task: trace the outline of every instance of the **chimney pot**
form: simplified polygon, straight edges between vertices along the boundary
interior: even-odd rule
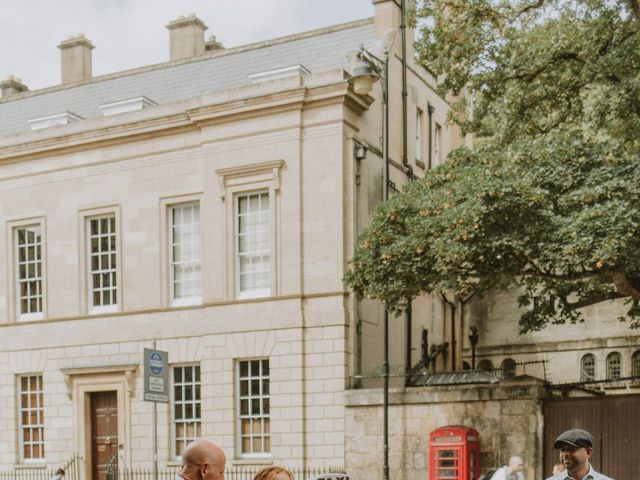
[[[57,46],[61,51],[61,75],[63,84],[81,82],[92,78],[92,54],[91,50],[95,48],[91,41],[81,33],[69,37]]]
[[[181,16],[170,22],[166,27],[170,32],[170,61],[194,57],[203,54],[205,50],[204,32],[208,27],[194,14],[189,14],[187,17]]]
[[[4,81],[0,82],[0,87],[1,97],[4,98],[9,96],[15,94],[23,92],[28,91],[27,86],[23,84],[21,79],[17,78],[13,75],[9,75]]]

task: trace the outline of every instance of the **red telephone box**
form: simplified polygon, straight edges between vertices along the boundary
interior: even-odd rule
[[[475,480],[480,474],[480,460],[479,435],[477,431],[471,428],[462,426],[448,426],[434,430],[430,435],[429,480]]]

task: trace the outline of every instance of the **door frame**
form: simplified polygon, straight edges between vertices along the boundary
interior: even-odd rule
[[[84,474],[82,478],[91,479],[93,470],[92,459],[91,414],[91,392],[115,391],[117,398],[118,436],[118,457],[119,465],[129,467],[130,451],[130,440],[131,436],[130,425],[126,420],[130,415],[130,398],[135,394],[135,372],[137,368],[137,364],[102,367],[92,367],[63,370],[68,395],[72,401],[73,415],[74,448],[84,460],[81,468]]]

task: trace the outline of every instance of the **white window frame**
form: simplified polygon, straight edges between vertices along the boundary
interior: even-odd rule
[[[631,368],[632,366],[631,372],[632,376],[635,376],[640,375],[640,350],[636,350],[632,355],[632,361]]]
[[[587,353],[581,357],[580,362],[580,381],[582,382],[595,380],[597,378],[596,363],[596,359],[595,355],[591,353]],[[593,360],[593,373],[591,374],[585,371],[585,362]],[[588,367],[591,368],[591,366]]]
[[[271,271],[271,250],[268,238],[273,227],[270,220],[269,210],[271,201],[268,190],[263,190],[259,191],[238,193],[234,197],[234,222],[235,226],[234,230],[235,246],[234,250],[235,258],[235,281],[237,298],[255,298],[266,297],[271,294],[271,281],[270,277]],[[240,239],[241,235],[240,228],[240,203],[242,199],[249,199],[258,195],[258,201],[261,207],[265,196],[268,204],[266,209],[260,208],[257,215],[265,215],[267,218],[267,250],[260,250],[252,252],[240,252]],[[241,269],[242,257],[265,256],[265,252],[268,257],[267,266],[268,288],[241,289]],[[247,215],[251,214],[251,211]]]
[[[622,356],[619,352],[615,351],[608,354],[606,358],[606,380],[619,380],[622,376]],[[617,369],[616,375],[612,374],[614,369]]]
[[[237,422],[236,426],[237,438],[237,450],[241,458],[271,458],[271,438],[270,397],[270,374],[271,370],[269,358],[263,357],[255,358],[238,359],[236,362],[236,396]],[[258,435],[253,435],[253,432],[249,435],[251,448],[253,451],[253,437],[260,437],[263,451],[257,452],[244,452],[243,447],[242,423],[243,419],[249,419],[252,426],[254,421],[259,421],[262,425]],[[251,411],[253,400],[258,400],[260,407],[260,413],[254,416],[251,412],[247,414],[243,414],[242,402],[247,401],[247,406]],[[257,380],[259,388],[258,395],[254,395],[251,390],[252,380]],[[242,395],[242,382],[247,380],[248,384],[247,395]],[[247,363],[248,369],[248,376],[242,376],[241,373],[243,363]],[[259,368],[259,372],[252,372],[252,362],[258,362]],[[263,375],[264,363],[265,361],[269,371],[267,375]],[[265,419],[269,424],[268,432],[265,432]],[[268,393],[264,393],[265,387],[264,380],[266,380]],[[267,402],[267,412],[264,412],[265,406],[265,399]],[[267,439],[268,441],[268,448],[264,446]]]
[[[442,162],[442,126],[437,122],[435,123],[434,132],[434,166],[439,166]]]
[[[416,162],[423,163],[423,152],[424,148],[423,133],[423,122],[424,114],[423,110],[416,106],[415,134],[415,152],[414,154]]]
[[[120,223],[120,216],[118,207],[105,207],[98,209],[94,209],[80,213],[81,228],[84,233],[84,252],[81,260],[84,273],[83,297],[84,303],[88,314],[98,314],[113,313],[119,311],[122,305],[121,250]],[[114,217],[115,239],[115,270],[114,272],[116,303],[108,305],[93,305],[93,288],[91,254],[91,221]]]
[[[183,448],[192,441],[200,437],[202,432],[202,372],[199,364],[181,364],[179,365],[172,365],[171,371],[172,397],[171,411],[172,427],[172,450],[174,459],[179,461],[183,458],[178,452],[178,441],[183,441]],[[177,431],[179,423],[185,426],[190,423],[194,424],[194,433],[193,437],[182,436],[179,440]],[[192,368],[194,374],[190,383],[185,382],[185,372],[187,368]],[[187,421],[185,414],[187,405],[192,406],[192,422]],[[189,400],[185,400],[185,393],[188,386],[192,386],[192,393],[193,397]],[[176,369],[182,369],[182,382],[176,383]],[[181,420],[176,418],[176,408],[179,404],[182,408],[182,416]],[[181,399],[177,400],[176,391],[177,386],[181,386]],[[198,372],[197,381],[195,374],[196,368]],[[200,416],[196,415],[199,409]]]
[[[44,422],[44,410],[43,375],[39,373],[19,375],[17,379],[18,383],[18,419],[19,441],[19,454],[20,462],[26,464],[45,463]],[[36,429],[39,433],[39,437],[38,441],[29,440],[30,446],[38,445],[40,449],[40,457],[35,457],[26,458],[24,454],[25,441],[25,432],[29,431],[31,436]],[[36,406],[30,405],[31,381],[32,378],[36,378]],[[23,422],[23,412],[26,412],[30,419],[34,411],[37,418],[37,423],[25,425]],[[27,382],[27,391],[23,391],[22,382],[24,378]],[[23,402],[23,393],[26,393],[27,402],[26,406]]]
[[[245,194],[263,191],[268,191],[269,199],[269,283],[270,287],[267,295],[273,296],[278,295],[280,288],[280,272],[281,244],[278,231],[280,211],[280,205],[281,171],[286,162],[280,160],[263,162],[218,169],[216,171],[220,184],[220,196],[225,205],[223,210],[225,218],[224,224],[225,230],[225,247],[221,253],[221,260],[225,262],[226,283],[224,281],[225,297],[230,300],[235,299],[247,299],[263,297],[262,292],[258,295],[239,294],[238,288],[237,235],[237,221],[236,214],[237,196]]]
[[[38,320],[44,318],[44,307],[45,303],[44,288],[44,233],[42,224],[38,223],[17,226],[13,228],[14,244],[14,272],[15,306],[16,318],[19,320]],[[40,272],[33,277],[26,277],[23,280],[20,275],[21,270],[19,232],[23,230],[25,231],[36,228],[39,230],[39,243],[33,244],[34,248],[39,248],[39,262],[36,262],[36,269]],[[29,283],[34,282],[38,282],[40,306],[40,311],[36,312],[22,312],[21,283],[25,282]],[[29,262],[30,258],[27,258],[27,265]]]
[[[167,232],[168,236],[167,241],[168,250],[169,294],[170,302],[171,306],[179,306],[196,305],[202,303],[202,245],[200,201],[193,201],[168,205],[167,212]],[[192,208],[197,206],[198,216],[197,223],[192,221],[192,228],[196,228],[197,232],[195,244],[197,244],[197,259],[191,261],[197,263],[198,271],[197,277],[198,287],[196,295],[187,296],[175,298],[175,276],[174,239],[173,234],[175,226],[174,221],[174,212],[178,209]]]

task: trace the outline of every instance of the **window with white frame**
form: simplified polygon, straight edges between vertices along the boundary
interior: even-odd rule
[[[170,207],[170,277],[172,304],[179,305],[198,303],[201,301],[201,253],[200,230],[200,208],[198,203],[183,204]]]
[[[116,276],[117,272],[116,223],[115,214],[88,218],[89,270],[89,301],[92,312],[116,311],[117,303],[117,293]]]
[[[640,376],[640,349],[633,354],[632,359],[632,376]]]
[[[595,380],[595,356],[592,354],[585,354],[581,359],[581,381],[585,382],[586,381],[590,381]]]
[[[21,319],[42,319],[43,305],[42,272],[42,241],[40,224],[15,228],[16,268],[16,309],[17,317]]]
[[[19,430],[20,452],[21,461],[28,463],[32,463],[44,461],[45,456],[44,449],[44,428],[42,375],[28,375],[19,377],[19,407],[20,411],[19,420]]]
[[[621,357],[620,353],[616,352],[612,352],[607,356],[606,363],[607,374],[606,378],[609,380],[615,380],[621,378]]]
[[[416,161],[421,162],[423,159],[423,138],[422,140],[423,133],[423,112],[419,107],[416,110],[415,135],[415,157]]]
[[[173,426],[174,446],[175,456],[180,458],[187,444],[201,436],[201,393],[200,366],[196,365],[190,365],[188,366],[175,366],[173,369]]]
[[[436,123],[435,125],[434,140],[434,165],[440,165],[442,160],[441,156],[442,140],[442,126]]]
[[[266,296],[270,294],[270,227],[269,192],[261,192],[237,195],[236,200],[236,277],[237,293],[239,298]]]
[[[243,457],[260,456],[266,456],[270,454],[270,407],[269,384],[269,359],[255,359],[253,360],[239,361],[237,364],[238,372],[237,376],[238,380],[237,390],[238,394],[238,426],[239,450]]]

